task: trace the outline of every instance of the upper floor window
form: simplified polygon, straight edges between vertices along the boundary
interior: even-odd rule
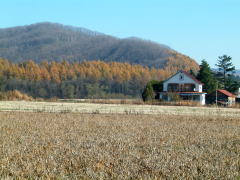
[[[183,81],[184,80],[184,76],[185,75],[181,74],[180,73],[179,80]]]

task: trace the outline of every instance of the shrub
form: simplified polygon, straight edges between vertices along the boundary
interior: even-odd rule
[[[142,94],[142,97],[143,101],[151,101],[155,98],[155,94],[152,86],[150,83],[148,83],[145,88]]]
[[[0,92],[0,100],[21,100],[32,101],[33,99],[33,97],[29,96],[28,95],[17,90],[12,90],[14,91]]]
[[[153,101],[154,99],[158,99],[157,95],[159,94],[157,93],[163,90],[163,82],[161,82],[154,80],[150,80],[152,81],[149,81],[144,89],[143,94],[142,92],[142,97],[143,101]]]

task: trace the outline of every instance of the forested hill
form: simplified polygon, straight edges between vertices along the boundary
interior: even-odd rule
[[[152,67],[170,69],[183,69],[186,67],[193,69],[198,69],[197,63],[192,59],[184,55],[177,52],[166,46],[149,41],[142,40],[137,38],[131,38],[121,39],[85,29],[61,25],[62,24],[44,23],[39,23],[31,25],[11,28],[0,29],[0,57],[5,58],[13,62],[22,62],[30,59],[38,63],[44,60],[53,61],[60,61],[64,60],[69,61],[98,60],[108,61],[125,62]]]
[[[15,90],[20,91],[35,98],[50,98],[54,97],[61,98],[111,98],[140,97],[143,89],[147,82],[151,80],[156,80],[160,81],[165,79],[172,75],[173,72],[166,70],[146,67],[139,65],[132,65],[127,63],[111,62],[96,61],[76,62],[70,63],[66,61],[60,62],[51,61],[51,62],[44,61],[37,65],[34,61],[29,61],[22,63],[12,63],[6,60],[0,58],[0,92],[7,92]],[[0,94],[0,100],[5,98]]]

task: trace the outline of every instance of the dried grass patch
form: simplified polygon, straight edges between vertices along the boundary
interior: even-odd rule
[[[33,113],[11,112],[0,112],[0,178],[62,178],[77,179],[81,178],[88,179],[135,179],[184,178],[215,179],[219,178],[228,179],[232,179],[240,176],[240,121],[238,117],[207,116],[183,115],[141,115],[97,114],[61,113]]]
[[[9,100],[14,101],[19,100],[32,101],[33,99],[34,98],[30,96],[17,90],[12,90],[14,91],[0,92],[0,100]]]

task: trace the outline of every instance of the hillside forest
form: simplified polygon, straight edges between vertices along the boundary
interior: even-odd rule
[[[150,80],[162,81],[180,69],[176,68],[171,68],[159,69],[146,67],[139,65],[132,65],[128,63],[95,61],[75,62],[60,61],[62,62],[48,61],[44,61],[39,64],[33,61],[29,61],[16,63],[11,62],[5,59],[0,59],[0,91],[3,92],[17,90],[35,98],[64,98],[68,99],[73,98],[133,98],[140,97],[146,83]],[[185,71],[190,71],[190,67],[197,71],[198,66],[186,66]]]
[[[177,68],[180,66],[198,66],[196,62],[191,58],[176,51],[165,45],[159,44],[155,42],[134,37],[125,38],[123,39],[101,33],[95,32],[87,29],[52,23],[39,23],[31,25],[0,29],[0,57],[7,59],[12,62],[23,62],[31,59],[38,64],[44,60],[60,62],[64,60],[70,62],[92,60],[99,60],[107,62],[113,61],[116,62],[127,62],[131,64],[138,64],[145,66],[159,68]]]

